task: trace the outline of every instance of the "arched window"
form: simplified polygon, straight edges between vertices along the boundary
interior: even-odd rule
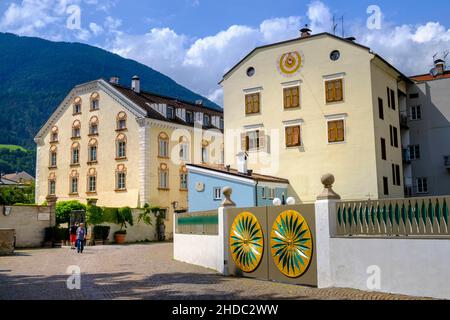
[[[98,117],[95,116],[90,119],[89,128],[89,135],[92,136],[97,136],[98,134],[98,129],[99,121]]]
[[[81,122],[78,120],[77,120],[73,122],[72,129],[72,139],[77,139],[81,138]]]
[[[78,192],[79,178],[79,173],[75,170],[71,172],[69,183],[70,194],[73,195],[77,195],[79,191]]]
[[[164,132],[163,132],[159,134],[158,141],[158,153],[159,157],[164,158],[168,158],[169,156],[169,136]]]
[[[158,173],[159,178],[158,188],[161,190],[168,190],[169,188],[169,169],[167,165],[165,164],[161,164],[158,170],[159,175]]]
[[[188,138],[184,137],[180,137],[179,142],[179,149],[180,147],[179,153],[180,159],[184,161],[189,161],[190,159],[189,146],[189,142]]]
[[[95,169],[94,168],[90,168],[92,169],[89,169],[87,177],[87,193],[96,193],[97,191],[97,173]]]
[[[58,127],[54,126],[51,131],[50,142],[53,143],[57,143],[59,139],[59,131]]]
[[[78,115],[82,113],[82,101],[81,97],[78,97],[74,99],[73,108],[73,115]]]
[[[183,191],[187,191],[188,189],[188,172],[186,166],[183,166],[180,170],[180,190]]]
[[[122,165],[118,165],[116,171],[116,191],[126,191],[127,187],[126,181],[127,174],[127,170],[125,166],[126,165],[120,164]]]
[[[56,174],[54,173],[50,173],[48,181],[48,194],[52,196],[56,195]]]
[[[95,92],[91,95],[90,100],[90,110],[93,111],[99,110],[99,106],[100,96],[98,92]]]
[[[125,112],[120,112],[117,116],[117,131],[122,131],[127,130],[127,116]]]
[[[120,134],[117,136],[116,143],[116,157],[118,160],[125,159],[126,159],[127,155],[127,139],[125,135],[124,134]]]
[[[205,140],[203,140],[202,143],[202,162],[204,163],[208,163],[209,159],[209,142]]]
[[[79,165],[80,163],[80,144],[78,143],[74,143],[71,148],[71,165],[74,166]]]
[[[52,146],[50,149],[49,163],[49,167],[52,168],[56,168],[57,166],[57,148],[56,146]]]
[[[90,164],[97,163],[98,159],[98,143],[96,139],[91,139],[89,143],[88,156],[88,161]]]

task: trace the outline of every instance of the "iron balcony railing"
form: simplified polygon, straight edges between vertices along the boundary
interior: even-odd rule
[[[408,118],[407,114],[405,114],[401,113],[400,116],[400,124],[401,128],[405,129],[409,129],[408,122]]]
[[[412,161],[411,156],[410,149],[408,148],[403,148],[402,151],[403,157],[403,161],[406,163],[410,163]]]
[[[342,202],[338,204],[336,219],[336,236],[357,236],[408,237],[450,238],[449,214],[450,196],[444,197],[417,198],[405,199],[399,199],[372,201]]]

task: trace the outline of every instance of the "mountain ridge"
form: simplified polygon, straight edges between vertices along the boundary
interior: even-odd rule
[[[100,79],[108,80],[111,76],[120,77],[120,85],[130,85],[132,76],[137,75],[141,78],[141,89],[159,95],[167,96],[193,103],[198,100],[203,100],[206,107],[216,110],[223,110],[217,104],[179,84],[169,77],[155,70],[136,61],[125,58],[100,48],[78,42],[56,42],[34,37],[24,37],[9,33],[0,33],[0,97],[0,112],[5,115],[3,124],[0,128],[0,144],[12,144],[34,149],[33,139],[35,135],[70,91],[77,85]]]

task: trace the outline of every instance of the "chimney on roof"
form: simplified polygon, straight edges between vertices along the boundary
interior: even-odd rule
[[[238,171],[239,173],[247,175],[248,173],[248,154],[245,152],[241,152],[237,154],[237,161]]]
[[[442,75],[445,73],[446,68],[446,64],[444,60],[442,59],[438,59],[434,61],[435,69],[435,73],[433,73],[437,76]]]
[[[140,93],[141,89],[140,91],[140,78],[138,76],[134,76],[132,79],[131,89],[135,92],[138,93]]]
[[[306,38],[311,36],[311,34],[312,30],[310,29],[309,28],[307,24],[306,23],[305,27],[300,30],[300,37],[302,38]]]
[[[110,78],[110,83],[115,84],[119,84],[119,77],[116,77],[114,76]]]
[[[354,37],[349,37],[345,39],[348,41],[353,42],[357,41],[356,40],[356,38]]]

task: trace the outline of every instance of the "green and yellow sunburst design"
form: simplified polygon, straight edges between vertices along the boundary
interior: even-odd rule
[[[274,224],[272,230],[270,243],[272,256],[276,265],[281,272],[288,277],[293,278],[297,278],[303,275],[307,270],[311,262],[313,250],[312,235],[309,227],[305,219],[299,212],[291,211],[286,211],[279,215]]]
[[[264,247],[264,241],[261,227],[256,217],[251,212],[243,212],[237,216],[232,225],[230,235],[230,246],[232,257],[237,266],[243,271],[247,273],[251,273],[257,269],[261,261]]]

